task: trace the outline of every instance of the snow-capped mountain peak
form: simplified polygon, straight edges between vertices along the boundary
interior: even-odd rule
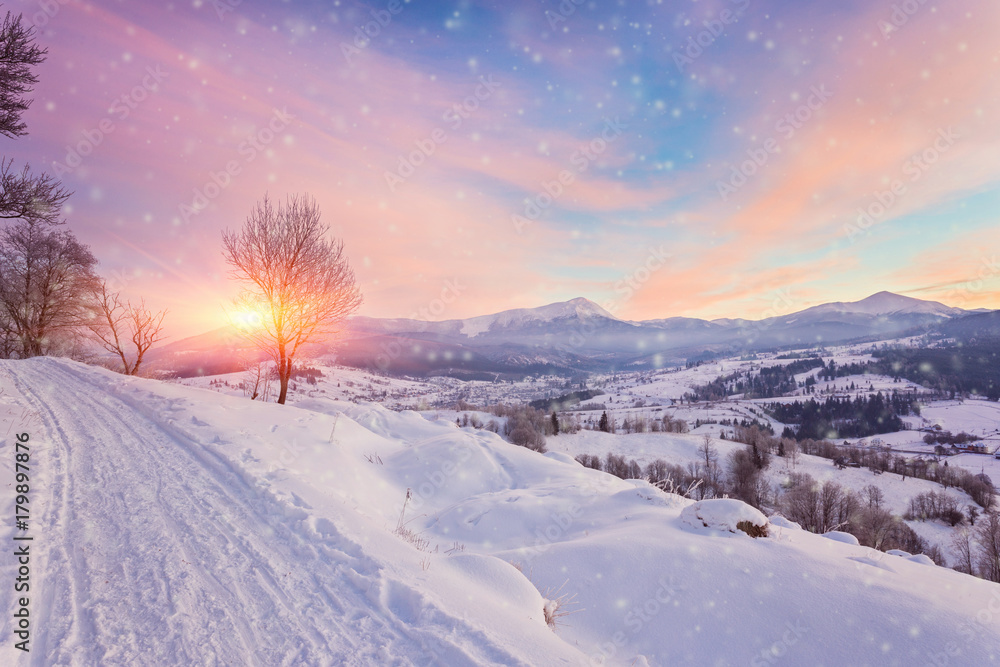
[[[897,312],[938,314],[951,316],[962,310],[947,306],[939,302],[917,299],[888,292],[882,291],[858,302],[858,306],[874,309],[878,314]]]
[[[462,321],[461,333],[471,338],[495,328],[513,328],[529,324],[544,323],[569,319],[586,319],[597,317],[617,320],[612,314],[597,304],[585,298],[579,297],[563,302],[559,302],[535,308],[513,309],[494,314],[470,318]]]
[[[823,312],[840,313],[857,313],[875,316],[894,314],[916,314],[935,315],[943,317],[952,317],[964,313],[963,309],[950,307],[938,302],[918,299],[901,295],[886,291],[881,291],[866,298],[855,302],[837,302],[825,304],[808,309],[802,312],[819,313]]]

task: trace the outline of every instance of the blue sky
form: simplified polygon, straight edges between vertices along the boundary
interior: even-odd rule
[[[7,4],[36,24],[49,54],[28,120],[30,137],[6,144],[5,154],[53,170],[75,191],[66,217],[102,261],[101,270],[153,305],[170,308],[176,333],[195,333],[219,325],[222,307],[233,293],[220,252],[220,231],[240,224],[257,198],[306,192],[314,196],[345,245],[365,293],[364,315],[406,317],[426,307],[452,279],[465,287],[440,318],[464,317],[584,296],[613,308],[623,318],[762,316],[777,299],[786,311],[888,290],[970,307],[1000,307],[996,264],[1000,138],[1000,6],[987,0],[934,4],[877,2],[538,2],[280,2],[208,0],[164,4],[102,1]],[[625,297],[615,286],[643,278]]]

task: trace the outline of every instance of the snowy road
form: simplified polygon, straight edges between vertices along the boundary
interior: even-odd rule
[[[329,525],[320,536],[287,517],[289,508],[253,488],[227,461],[198,444],[146,406],[65,362],[36,360],[0,365],[23,404],[38,412],[45,427],[34,440],[44,449],[49,483],[36,504],[45,514],[33,522],[40,535],[37,588],[42,598],[33,604],[33,651],[20,657],[22,665],[113,665],[117,664],[254,665],[494,664],[523,662],[492,645],[471,628],[439,627],[397,618],[390,606],[373,605],[370,592],[383,584],[379,564]],[[10,645],[10,626],[4,626],[4,644]]]

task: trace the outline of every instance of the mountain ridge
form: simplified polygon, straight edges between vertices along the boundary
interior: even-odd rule
[[[679,316],[638,321],[624,320],[583,296],[534,308],[518,308],[470,318],[435,321],[361,316],[350,317],[338,338],[314,346],[314,353],[335,351],[344,364],[406,374],[451,373],[555,372],[566,373],[624,368],[657,367],[707,355],[863,340],[876,340],[931,332],[950,322],[981,313],[883,291],[857,301],[825,303],[758,321],[731,317],[709,320]],[[224,328],[167,345],[152,357],[159,357],[160,365],[183,365],[187,373],[203,368],[218,370],[219,359],[247,349],[233,330]]]

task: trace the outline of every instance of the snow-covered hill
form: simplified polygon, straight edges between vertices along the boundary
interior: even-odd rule
[[[773,524],[769,536],[755,539],[724,527],[747,513],[745,506],[688,509],[690,501],[581,467],[564,453],[541,455],[510,445],[490,432],[459,428],[452,421],[315,397],[284,407],[184,386],[126,377],[62,360],[0,361],[0,457],[13,461],[12,433],[31,433],[31,654],[14,650],[14,619],[6,613],[0,627],[0,664],[481,665],[812,665],[992,664],[1000,660],[1000,587],[956,572]],[[0,500],[0,512],[13,519],[15,495],[9,482]],[[13,583],[18,565],[10,557],[0,561],[0,581]],[[0,584],[0,606],[14,609],[14,587]],[[561,598],[563,613],[552,630],[543,618]],[[5,520],[0,539],[11,545],[14,526]]]
[[[935,301],[922,300],[883,291],[856,302],[837,302],[825,304],[804,310],[797,314],[799,316],[836,313],[855,313],[875,316],[897,314],[922,314],[939,316],[943,318],[947,318],[964,315],[968,312],[960,308],[950,307]]]
[[[597,317],[612,320],[618,320],[613,315],[600,306],[584,298],[577,298],[564,302],[551,304],[537,308],[508,310],[495,314],[471,318],[462,321],[460,332],[472,339],[485,332],[509,329],[521,329],[527,326],[536,326],[541,323],[561,322],[565,327],[566,320],[578,323]]]

